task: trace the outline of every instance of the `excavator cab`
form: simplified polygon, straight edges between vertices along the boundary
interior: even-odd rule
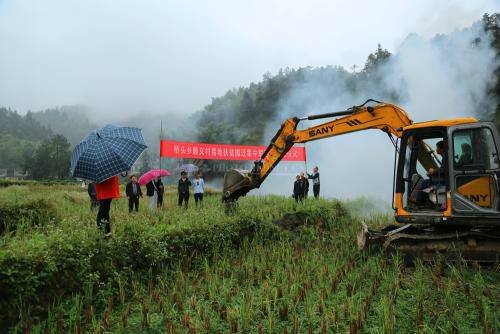
[[[447,126],[446,120],[414,124],[404,128],[400,145],[395,190],[395,199],[396,220],[401,223],[424,224],[441,224],[478,225],[478,219],[489,224],[500,224],[499,217],[500,211],[499,190],[500,162],[498,156],[499,147],[497,132],[493,124],[486,122],[465,123]],[[439,152],[439,143],[444,148]]]
[[[365,224],[358,236],[358,246],[362,249],[369,245],[382,244],[385,250],[397,250],[409,258],[418,257],[424,260],[432,260],[439,254],[455,261],[468,260],[487,262],[498,261],[500,254],[500,200],[499,196],[500,182],[499,139],[495,126],[488,122],[470,122],[458,119],[450,121],[436,121],[413,124],[403,128],[398,148],[394,203],[395,219],[401,225],[391,225],[381,230],[371,230]],[[437,152],[437,143],[442,143],[444,149]],[[429,173],[430,168],[439,173]]]

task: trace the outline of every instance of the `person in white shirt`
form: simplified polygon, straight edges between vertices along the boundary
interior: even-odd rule
[[[194,196],[196,206],[198,206],[198,201],[201,205],[203,199],[204,185],[204,180],[205,179],[201,178],[200,173],[196,173],[195,178],[192,183],[193,186]]]

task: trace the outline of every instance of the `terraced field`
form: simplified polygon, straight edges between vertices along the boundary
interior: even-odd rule
[[[209,196],[201,209],[180,210],[175,207],[175,196],[169,193],[164,211],[149,212],[144,206],[138,214],[128,215],[124,200],[117,200],[112,209],[113,238],[107,242],[97,234],[93,214],[89,210],[85,190],[69,185],[50,186],[31,185],[0,188],[1,210],[23,206],[26,213],[17,224],[10,220],[1,237],[0,260],[0,287],[3,327],[13,332],[52,333],[102,333],[106,332],[127,333],[407,333],[415,332],[446,333],[492,333],[500,331],[500,274],[498,266],[488,267],[460,264],[451,265],[446,262],[405,264],[398,256],[387,258],[379,251],[359,252],[354,243],[362,218],[372,226],[388,222],[385,216],[359,217],[356,202],[345,205],[337,201],[309,200],[302,205],[280,196],[242,198],[237,206],[228,213],[217,195]],[[50,207],[43,219],[35,219],[38,207],[46,204]]]

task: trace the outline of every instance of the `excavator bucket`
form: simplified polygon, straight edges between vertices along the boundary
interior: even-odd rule
[[[251,174],[249,170],[243,170],[233,169],[226,172],[224,176],[223,193],[223,202],[230,202],[235,201],[241,196],[245,196],[247,192],[254,188],[252,185],[253,184]]]

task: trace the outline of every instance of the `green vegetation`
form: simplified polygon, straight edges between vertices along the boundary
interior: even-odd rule
[[[63,106],[59,108],[49,109],[31,113],[32,117],[42,125],[50,129],[53,133],[60,134],[67,138],[70,144],[73,146],[80,142],[89,132],[98,127],[94,123],[90,121],[88,115],[89,111],[86,107],[78,105],[73,106]]]
[[[80,106],[69,106],[56,109],[49,109],[38,112],[29,112],[23,116],[12,110],[0,107],[0,169],[15,169],[30,172],[31,177],[36,180],[54,178],[63,179],[69,177],[69,149],[71,145],[76,145],[91,129],[95,128],[84,113],[85,109]]]
[[[347,95],[352,98],[346,103],[358,103],[364,101],[351,101],[353,96],[373,97],[380,100],[400,103],[405,101],[404,81],[396,92],[387,87],[383,78],[390,76],[385,66],[393,56],[389,51],[378,45],[376,51],[368,55],[365,65],[360,71],[349,71],[339,66],[309,67],[294,69],[286,68],[274,76],[266,74],[261,82],[230,90],[223,96],[214,99],[198,114],[200,129],[197,135],[199,141],[210,142],[248,144],[260,144],[266,142],[264,135],[267,124],[272,121],[281,122],[284,117],[303,116],[301,112],[315,106],[327,96],[333,96],[338,100],[344,100]],[[500,127],[500,66],[492,73],[497,79],[492,87],[487,87],[487,93],[497,107],[491,110],[478,102],[476,110],[470,110],[482,119],[495,121]],[[485,14],[479,24],[491,39],[483,41],[478,37],[470,42],[471,48],[480,43],[490,43],[500,59],[500,12],[489,15]],[[450,36],[441,34],[435,36],[431,42],[436,45],[448,43]],[[290,97],[291,92],[299,92],[300,98],[291,101],[290,110],[285,108],[283,101]]]
[[[25,170],[28,171],[31,177],[36,180],[51,179],[56,179],[61,180],[68,179],[70,175],[70,159],[71,155],[69,143],[63,135],[56,135],[51,138],[40,143],[32,157],[27,157],[23,164]]]
[[[128,214],[125,199],[115,200],[112,205],[112,239],[105,241],[95,228],[95,213],[90,213],[86,190],[76,185],[29,185],[0,188],[0,202],[10,206],[47,201],[57,214],[57,220],[40,216],[41,224],[22,224],[0,236],[0,264],[1,326],[14,332],[39,333],[94,332],[143,333],[212,332],[395,332],[491,332],[499,330],[498,304],[500,293],[498,268],[469,267],[461,264],[451,265],[440,262],[406,267],[399,258],[387,259],[380,251],[358,252],[354,239],[361,223],[337,201],[309,200],[298,205],[291,199],[275,196],[242,198],[236,207],[228,212],[220,201],[220,194],[207,195],[203,208],[177,209],[174,188],[167,188],[165,208],[161,211],[150,212],[144,199],[139,214]],[[366,205],[367,199],[349,203],[350,209]],[[370,225],[387,223],[383,216]]]
[[[4,108],[0,108],[0,168],[19,168],[23,163],[26,158],[32,155],[36,148],[36,144],[41,141],[49,138],[53,135],[50,130],[42,126],[34,119],[30,113],[25,116],[21,116],[12,110]]]
[[[364,66],[358,70],[355,68],[348,70],[340,66],[307,67],[282,69],[275,75],[265,74],[260,82],[252,83],[248,86],[231,89],[222,96],[213,98],[211,103],[192,115],[187,121],[176,115],[151,115],[155,122],[141,114],[125,119],[116,120],[120,124],[138,126],[144,130],[144,136],[150,146],[151,152],[158,152],[159,119],[170,119],[167,134],[168,139],[189,140],[196,140],[209,143],[229,143],[247,145],[267,144],[266,132],[271,123],[280,123],[285,117],[298,116],[305,110],[322,110],[330,108],[319,102],[327,100],[345,101],[345,106],[361,102],[368,97],[399,103],[406,103],[405,82],[400,83],[397,90],[387,87],[386,80],[391,74],[386,65],[393,59],[397,60],[398,54],[394,55],[379,45],[376,50],[368,55]],[[0,169],[14,169],[35,171],[32,156],[37,154],[45,158],[41,161],[49,161],[48,153],[41,149],[36,152],[42,141],[49,140],[56,134],[62,134],[73,147],[91,130],[98,126],[89,118],[89,110],[82,106],[77,105],[26,113],[25,117],[12,110],[0,107]],[[491,74],[496,78],[485,93],[489,97],[483,101],[477,101],[476,110],[470,110],[484,120],[491,120],[500,126],[500,65]],[[488,40],[483,40],[479,37],[471,39],[470,44],[471,49],[482,43],[489,43],[500,58],[500,13],[486,14],[474,26],[479,25],[489,36]],[[454,33],[447,35],[438,35],[430,41],[434,45],[445,45],[450,42]],[[156,154],[142,158],[141,166],[146,166],[157,159]],[[207,161],[205,166],[211,169],[213,162]],[[185,126],[186,123],[199,126]],[[40,179],[37,175],[32,176],[36,179]],[[492,105],[485,101],[493,101]]]
[[[491,45],[496,52],[496,56],[497,60],[500,59],[500,13],[495,13],[491,15],[485,14],[483,17],[482,22],[484,29],[488,32],[491,37]],[[495,84],[491,87],[489,87],[489,96],[497,102],[496,107],[494,111],[494,115],[490,115],[488,118],[493,120],[497,125],[500,130],[500,65],[494,70],[494,75],[496,78]]]
[[[95,214],[89,213],[86,190],[75,186],[11,186],[0,191],[0,197],[15,203],[20,198],[36,202],[43,198],[53,204],[62,218],[56,225],[47,220],[41,227],[25,224],[2,237],[0,261],[0,291],[2,295],[1,307],[9,311],[2,314],[2,321],[11,322],[26,305],[38,305],[37,309],[29,311],[36,313],[46,308],[54,299],[68,297],[72,292],[82,291],[85,284],[97,285],[112,282],[118,277],[154,270],[154,272],[169,268],[179,259],[192,257],[194,253],[207,256],[228,245],[237,246],[244,238],[251,238],[258,232],[271,239],[276,229],[270,222],[280,216],[280,212],[293,210],[294,203],[286,201],[276,206],[265,203],[277,203],[276,199],[264,199],[254,198],[241,204],[235,215],[226,215],[219,196],[208,196],[203,209],[184,212],[176,208],[172,189],[168,190],[167,209],[159,213],[145,210],[135,215],[128,215],[125,200],[114,201],[112,215],[113,238],[108,242],[101,239],[95,226]],[[254,206],[263,207],[256,215],[251,214]],[[318,215],[323,211],[316,205]]]
[[[64,136],[60,134],[54,134],[50,128],[42,126],[35,118],[33,113],[29,113],[23,117],[14,112],[4,108],[0,108],[0,168],[11,169],[18,169],[29,173],[31,177],[36,180],[49,179],[66,179],[69,177],[70,157],[70,144]]]
[[[206,106],[198,116],[199,130],[197,136],[201,142],[232,143],[247,145],[261,144],[264,140],[264,133],[269,122],[276,121],[276,117],[284,117],[278,114],[283,107],[281,103],[294,89],[306,91],[312,90],[311,96],[305,98],[293,105],[295,115],[303,110],[307,110],[306,106],[315,105],[315,99],[320,99],[313,87],[307,87],[312,83],[317,87],[332,87],[330,94],[348,92],[353,95],[357,92],[366,91],[366,81],[378,81],[380,89],[377,93],[378,98],[394,101],[398,98],[396,93],[386,89],[381,81],[379,67],[386,63],[391,54],[379,45],[376,51],[368,56],[366,64],[363,70],[359,72],[350,72],[339,66],[309,67],[295,69],[289,68],[280,71],[277,75],[273,76],[266,74],[260,83],[252,83],[249,87],[230,90],[224,96],[212,99],[212,103]],[[236,127],[240,131],[235,131]]]
[[[0,205],[0,235],[14,231],[18,229],[18,227],[40,227],[46,225],[44,224],[55,222],[57,217],[57,211],[51,202],[43,199],[39,199],[34,201],[20,202],[9,203],[9,201],[2,201]]]

